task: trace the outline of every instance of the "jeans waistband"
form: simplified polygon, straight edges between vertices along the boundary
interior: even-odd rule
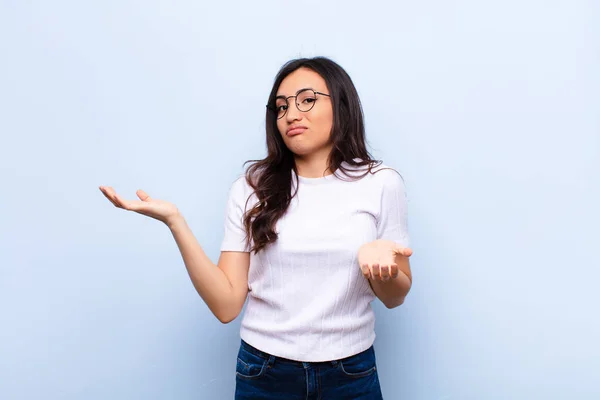
[[[322,365],[336,366],[339,362],[345,359],[327,361],[315,362],[305,362],[293,360],[273,355],[262,351],[252,346],[243,340],[241,340],[241,346],[247,351],[257,356],[272,361],[270,362],[276,361],[282,363],[290,364],[300,366],[306,367],[307,365],[311,365],[315,366]],[[364,352],[368,352],[371,348],[364,351]]]

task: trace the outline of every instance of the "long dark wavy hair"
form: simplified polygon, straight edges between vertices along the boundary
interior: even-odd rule
[[[336,174],[340,171],[353,180],[360,179],[372,171],[371,169],[380,165],[381,161],[372,159],[366,147],[363,112],[357,91],[349,75],[340,65],[326,57],[293,59],[283,65],[276,76],[267,102],[266,119],[266,134],[267,156],[261,160],[248,160],[243,164],[252,163],[246,170],[245,177],[248,184],[252,187],[257,198],[257,203],[245,213],[243,218],[248,246],[254,241],[251,251],[256,253],[277,240],[278,235],[275,229],[276,223],[286,212],[292,199],[298,191],[292,192],[292,179],[297,172],[293,153],[287,148],[278,129],[276,115],[273,109],[276,94],[281,83],[288,75],[300,68],[307,68],[319,74],[326,82],[333,108],[333,123],[329,141],[333,144],[328,160],[328,169]],[[363,175],[349,174],[341,162],[349,164],[353,169],[367,167]]]

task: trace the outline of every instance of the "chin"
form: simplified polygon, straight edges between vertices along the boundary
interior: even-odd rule
[[[304,156],[312,154],[320,151],[330,146],[327,142],[322,143],[311,140],[305,140],[309,138],[303,138],[303,140],[294,140],[298,138],[288,138],[289,140],[283,140],[287,148],[296,155],[300,156]]]
[[[305,156],[310,154],[317,150],[313,147],[304,146],[296,144],[297,145],[289,146],[288,144],[288,149],[296,155],[301,156]]]

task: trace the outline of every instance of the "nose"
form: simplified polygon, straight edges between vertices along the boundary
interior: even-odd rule
[[[288,106],[287,111],[285,117],[289,123],[302,118],[301,115],[302,114],[298,108],[296,102],[296,98],[290,98],[288,101]]]

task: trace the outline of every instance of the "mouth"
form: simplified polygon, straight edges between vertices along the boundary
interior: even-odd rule
[[[288,129],[286,133],[288,137],[295,136],[296,136],[303,133],[307,128],[305,127],[290,127],[292,128]]]

